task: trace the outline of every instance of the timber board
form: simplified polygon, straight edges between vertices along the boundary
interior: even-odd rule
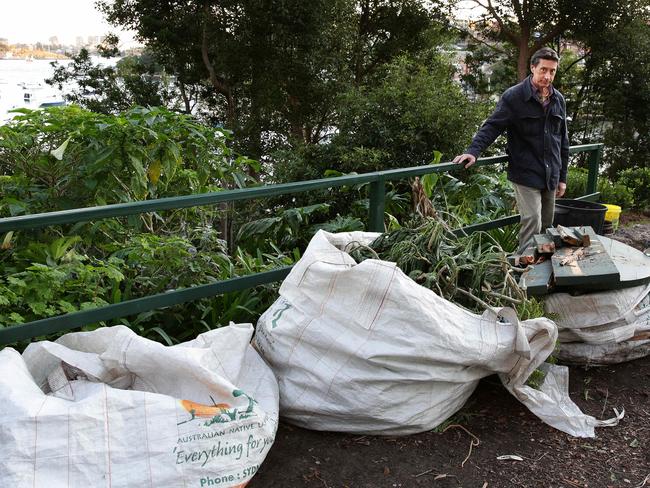
[[[551,281],[553,272],[551,260],[546,260],[540,263],[532,265],[529,265],[525,272],[523,272],[520,278],[519,285],[521,289],[526,291],[528,295],[535,296],[544,295],[548,293],[552,285]]]
[[[620,281],[614,283],[610,283],[605,281],[592,283],[580,286],[580,290],[591,291],[610,290],[626,288],[650,283],[650,256],[645,255],[644,253],[628,245],[618,241],[598,234],[595,239],[592,235],[592,242],[598,239],[612,259],[620,275]],[[572,287],[556,287],[554,291],[570,292],[574,290]]]
[[[590,227],[578,227],[579,233],[589,235],[591,239],[590,245],[586,247],[563,247],[557,250],[551,258],[554,276],[555,285],[572,287],[592,284],[613,285],[620,282],[620,273],[616,265],[598,237]],[[572,258],[581,254],[576,260]],[[565,265],[560,264],[567,261]]]

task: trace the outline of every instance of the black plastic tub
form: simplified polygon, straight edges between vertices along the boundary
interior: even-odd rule
[[[568,199],[556,199],[553,225],[574,226],[591,226],[597,234],[602,234],[605,215],[607,211],[607,207],[601,204],[587,201]]]

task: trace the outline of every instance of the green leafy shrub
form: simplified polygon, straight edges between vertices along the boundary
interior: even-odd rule
[[[337,215],[334,219],[322,224],[318,224],[312,227],[311,232],[312,234],[321,229],[328,232],[333,233],[361,231],[365,230],[365,224],[358,218],[350,216],[345,216]]]
[[[300,256],[296,253],[289,255],[282,253],[278,248],[273,248],[273,254],[258,252],[253,256],[238,248],[231,256],[226,254],[225,248],[199,251],[188,240],[174,237],[161,244],[156,236],[139,236],[123,254],[126,262],[129,266],[124,283],[132,288],[128,292],[132,295],[144,296],[160,292],[214,282],[265,271],[293,264]],[[191,339],[201,332],[226,325],[231,321],[240,323],[247,322],[255,323],[260,314],[269,307],[277,297],[278,282],[185,303],[162,310],[148,311],[134,318],[118,319],[118,323],[125,323],[142,335],[160,338],[169,344]]]
[[[135,107],[119,115],[107,115],[90,112],[74,105],[38,110],[21,109],[18,116],[0,128],[0,217],[58,210],[202,192],[246,185],[249,168],[257,168],[257,163],[232,153],[225,143],[230,134],[224,130],[203,126],[190,117],[160,108]]]
[[[12,253],[11,266],[0,263],[6,274],[0,280],[0,327],[101,306],[141,297],[264,271],[291,264],[297,259],[297,255],[285,255],[275,247],[274,254],[259,254],[252,256],[238,248],[232,257],[226,253],[225,242],[221,240],[203,241],[202,249],[196,249],[197,239],[196,232],[192,241],[190,237],[136,234],[117,251],[108,256],[91,258],[80,252],[81,240],[77,238],[59,238],[47,244],[33,243]],[[240,322],[255,321],[258,315],[269,306],[276,297],[276,285],[272,284],[188,303],[162,310],[155,310],[115,321],[133,326],[140,333],[175,342],[190,338],[205,330],[227,324],[230,320]]]
[[[285,210],[277,209],[274,216],[261,218],[244,224],[238,229],[237,241],[241,246],[246,248],[250,253],[258,249],[266,250],[276,243],[281,249],[292,249],[297,246],[303,247],[312,235],[308,231],[311,218],[316,215],[326,213],[329,208],[329,204],[316,204],[303,207],[290,208]]]
[[[491,170],[480,170],[460,175],[431,173],[422,177],[422,182],[426,195],[431,199],[434,206],[437,210],[442,211],[447,215],[453,228],[487,221],[512,214],[514,206],[514,195],[512,187],[508,182],[504,172],[495,173]]]
[[[650,168],[633,168],[624,170],[618,176],[618,182],[628,188],[633,192],[634,200],[634,207],[642,210],[646,210],[650,209]]]
[[[0,216],[10,216],[241,187],[253,182],[248,173],[258,169],[257,163],[235,154],[225,145],[229,134],[225,131],[201,125],[189,117],[162,109],[137,107],[118,115],[97,114],[74,106],[39,111],[21,110],[13,120],[0,128]],[[238,249],[233,256],[228,254],[224,221],[229,215],[220,207],[197,207],[34,230],[12,232],[2,237],[0,255],[0,327],[31,321],[261,271],[292,263],[294,258],[274,249],[274,255],[257,252],[254,257]],[[251,321],[275,299],[275,285],[270,285],[116,320],[110,323],[127,323],[140,333],[170,342],[192,337],[203,330],[225,324],[230,320]]]
[[[48,317],[106,305],[114,302],[120,285],[125,278],[120,269],[120,260],[114,259],[103,261],[84,257],[70,262],[54,263],[50,265],[35,263],[18,272],[9,274],[0,279],[0,327],[12,324],[17,324]]]
[[[630,208],[634,206],[635,199],[633,191],[631,186],[627,185],[620,180],[613,182],[608,179],[603,175],[600,175],[597,182],[597,189],[600,193],[600,201],[610,204],[618,205],[624,208]],[[586,194],[588,175],[588,170],[583,168],[570,167],[568,172],[567,181],[567,188],[565,198],[575,198]]]
[[[356,86],[341,95],[341,106],[337,126],[339,131],[330,144],[346,150],[340,151],[342,157],[335,169],[361,172],[426,164],[434,160],[434,151],[440,151],[444,159],[448,160],[461,152],[488,109],[484,104],[469,101],[458,85],[452,81],[454,68],[444,56],[435,51],[423,53],[418,60],[404,56],[396,58],[381,69],[374,84],[367,86]]]

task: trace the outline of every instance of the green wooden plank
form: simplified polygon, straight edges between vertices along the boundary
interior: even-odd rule
[[[550,236],[546,234],[537,234],[533,236],[533,242],[536,249],[537,254],[542,254],[549,255],[555,253],[555,244],[554,239]]]
[[[620,281],[615,283],[601,282],[581,285],[579,289],[587,291],[610,290],[620,289],[632,287],[650,283],[650,256],[646,255],[642,252],[626,244],[607,237],[598,235],[594,238],[600,241],[616,266],[620,274]],[[557,287],[557,291],[563,291],[570,292],[573,288],[565,287]]]
[[[273,185],[173,197],[109,205],[11,217],[0,219],[0,233],[12,230],[27,229],[104,219],[166,210],[218,204],[223,202],[238,201],[325,189],[358,184],[407,178],[427,174],[457,171],[461,168],[453,162],[435,165],[431,165],[368,173],[359,175],[346,175],[334,178],[327,178]],[[486,159],[499,160],[502,156]]]
[[[325,189],[374,181],[378,178],[374,172],[364,175],[353,175],[283,184],[189,195],[126,203],[67,210],[5,218],[0,220],[0,232],[89,221],[166,210],[218,204],[224,202],[248,200],[258,198],[282,195],[319,189]]]
[[[614,262],[605,249],[601,241],[597,239],[595,233],[589,227],[579,227],[580,232],[593,236],[591,245],[587,247],[580,247],[568,246],[558,249],[551,258],[556,286],[578,286],[588,284],[612,284],[620,282],[620,274]],[[580,257],[564,265],[560,264],[565,260],[569,260],[578,255]]]
[[[592,240],[597,240],[601,243],[619,271],[620,278],[618,282],[601,281],[579,285],[580,290],[587,291],[592,291],[613,290],[627,288],[650,283],[650,256],[646,255],[642,252],[626,244],[604,236],[594,234],[592,229],[590,236]],[[555,290],[559,292],[570,292],[576,289],[571,286],[556,286]]]
[[[474,224],[470,225],[460,228],[454,230],[453,233],[458,236],[464,235],[468,235],[474,232],[480,231],[484,231],[496,228],[504,227],[508,225],[517,224],[520,220],[520,214],[504,217],[491,221],[478,224]]]
[[[546,260],[540,263],[528,266],[521,276],[519,282],[519,286],[531,296],[540,296],[549,293],[552,283],[553,268],[550,260]]]
[[[563,244],[562,238],[561,236],[557,229],[553,228],[547,228],[546,233],[553,241],[556,249],[562,248]]]
[[[246,276],[169,292],[123,302],[85,311],[77,312],[31,322],[26,324],[11,326],[0,329],[0,345],[11,343],[39,336],[65,331],[85,325],[136,314],[146,311],[175,305],[194,300],[246,289],[259,285],[283,280],[290,271],[292,267],[283,267],[278,269]]]
[[[589,165],[589,170],[587,183],[586,187],[586,191],[591,193],[596,191],[597,185],[598,171],[603,149],[601,145],[597,150],[590,152],[588,157]]]
[[[587,144],[571,146],[569,149],[569,154],[574,154],[582,152],[592,152],[602,150],[605,144],[601,143],[594,143],[592,144]]]

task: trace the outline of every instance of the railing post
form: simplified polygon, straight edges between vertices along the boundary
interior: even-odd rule
[[[380,176],[374,181],[370,182],[369,197],[369,215],[368,230],[376,232],[384,232],[385,189],[385,178]]]
[[[597,189],[597,180],[600,161],[602,156],[603,146],[599,145],[597,149],[590,151],[588,158],[589,170],[587,183],[586,194],[596,193]]]

